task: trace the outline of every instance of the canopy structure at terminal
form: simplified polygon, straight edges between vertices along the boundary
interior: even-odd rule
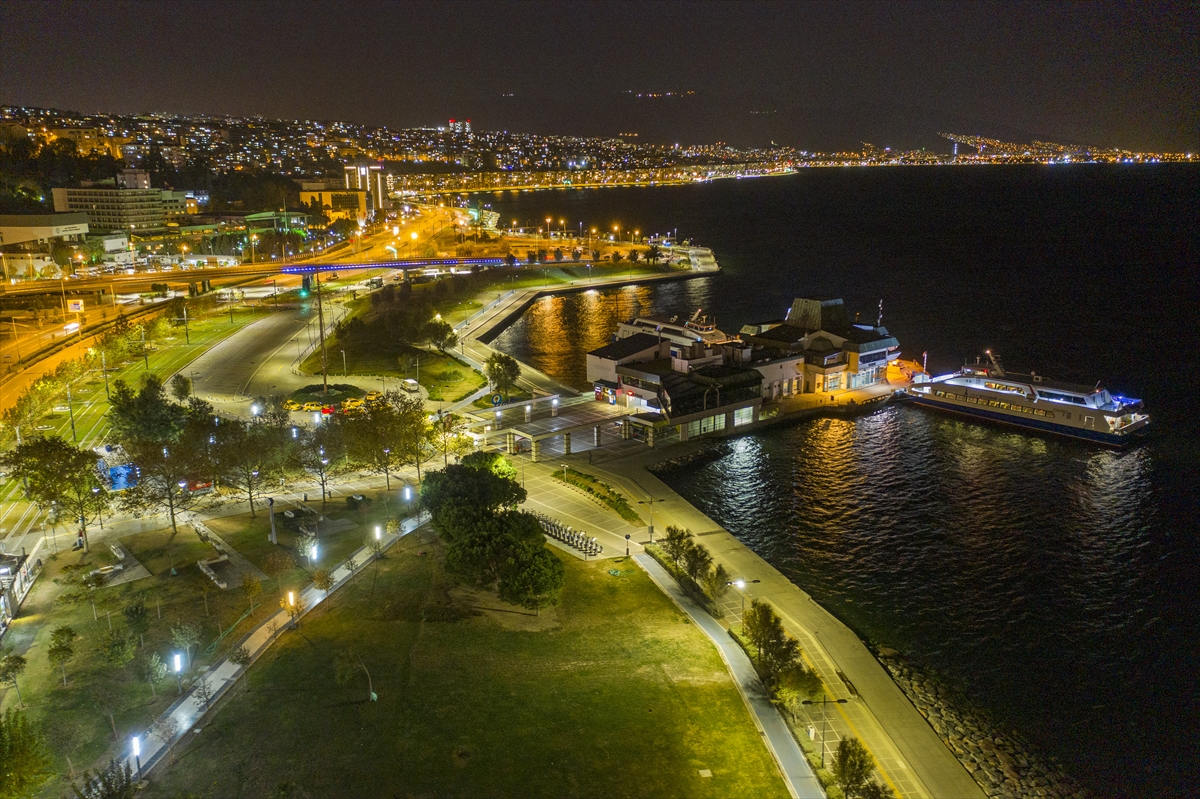
[[[636,409],[595,402],[590,398],[562,400],[555,395],[499,406],[490,411],[474,410],[468,414],[475,422],[469,426],[477,436],[481,436],[483,446],[500,443],[509,454],[528,451],[533,462],[538,462],[551,449],[571,454],[573,439],[577,444],[581,435],[594,447],[624,439],[638,438],[653,446],[653,423],[635,417]],[[561,450],[555,445],[561,443]]]

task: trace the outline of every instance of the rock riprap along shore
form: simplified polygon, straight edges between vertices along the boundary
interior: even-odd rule
[[[924,716],[941,739],[963,764],[989,797],[1009,798],[1044,797],[1051,799],[1090,799],[1089,794],[1057,764],[1047,764],[1032,746],[1015,733],[1005,733],[982,712],[971,709],[969,703],[932,674],[906,661],[894,650],[881,648],[875,653],[897,684]]]

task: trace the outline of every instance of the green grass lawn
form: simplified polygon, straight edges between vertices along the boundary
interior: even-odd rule
[[[328,343],[330,378],[335,379],[342,375],[341,351],[345,349],[347,374],[382,375],[398,379],[414,378],[427,389],[431,400],[454,400],[471,393],[484,385],[486,379],[470,367],[448,355],[437,352],[382,342],[376,342],[367,347],[344,346],[335,338]],[[319,350],[306,358],[302,366],[304,373],[320,375],[320,355]],[[388,388],[395,389],[400,385],[389,382]],[[413,358],[419,358],[419,372],[414,362]]]
[[[269,542],[270,520],[264,508],[253,518],[247,514],[208,520],[207,526],[257,567],[262,568],[269,553],[278,548],[286,549],[296,558],[297,567],[279,578],[284,590],[306,586],[310,581],[310,574],[314,567],[296,549],[298,534],[277,524],[277,545]],[[364,511],[348,510],[343,500],[331,501],[325,506],[324,515],[333,520],[349,520],[357,526],[339,532],[320,535],[317,566],[329,567],[341,562],[365,543],[366,536],[377,525],[385,525],[389,517],[388,511],[396,512],[400,510],[394,502],[388,509],[377,499]],[[264,595],[274,596],[277,591],[276,580],[270,580],[264,586]],[[310,507],[321,510],[320,499],[310,502]]]
[[[441,574],[434,543],[408,539],[303,620],[296,633],[287,633],[249,672],[246,692],[239,687],[207,721],[202,735],[188,737],[166,768],[154,774],[147,796],[174,797],[186,792],[225,797],[264,797],[286,782],[294,796],[590,796],[785,797],[788,793],[714,647],[633,563],[611,560],[586,563],[563,556],[568,578],[562,605],[539,618],[504,610],[473,615],[472,606],[500,607],[490,594],[459,595]],[[354,651],[370,669],[379,702],[366,702],[366,680],[361,674],[344,687],[334,680],[334,657],[341,651]]]

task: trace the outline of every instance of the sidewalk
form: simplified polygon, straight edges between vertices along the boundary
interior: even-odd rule
[[[722,626],[681,591],[669,574],[650,555],[640,554],[633,557],[662,591],[668,595],[714,643],[726,665],[785,781],[792,796],[798,799],[825,799],[825,793],[776,707],[771,702],[767,692],[746,653],[731,638]]]

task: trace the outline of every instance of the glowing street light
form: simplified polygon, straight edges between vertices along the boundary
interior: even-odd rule
[[[176,653],[173,658],[174,670],[177,676],[179,693],[181,696],[182,690],[182,656],[178,653]]]
[[[132,753],[134,757],[137,768],[137,773],[139,782],[141,778],[141,773],[140,754],[141,750],[140,745],[140,740],[139,736],[134,736],[131,743],[132,747]]]
[[[756,579],[747,581],[740,578],[733,581],[727,582],[726,585],[736,586],[741,594],[741,609],[742,629],[743,635],[745,632],[745,623],[744,619],[745,607],[745,587],[747,583],[760,583],[762,580]]]

